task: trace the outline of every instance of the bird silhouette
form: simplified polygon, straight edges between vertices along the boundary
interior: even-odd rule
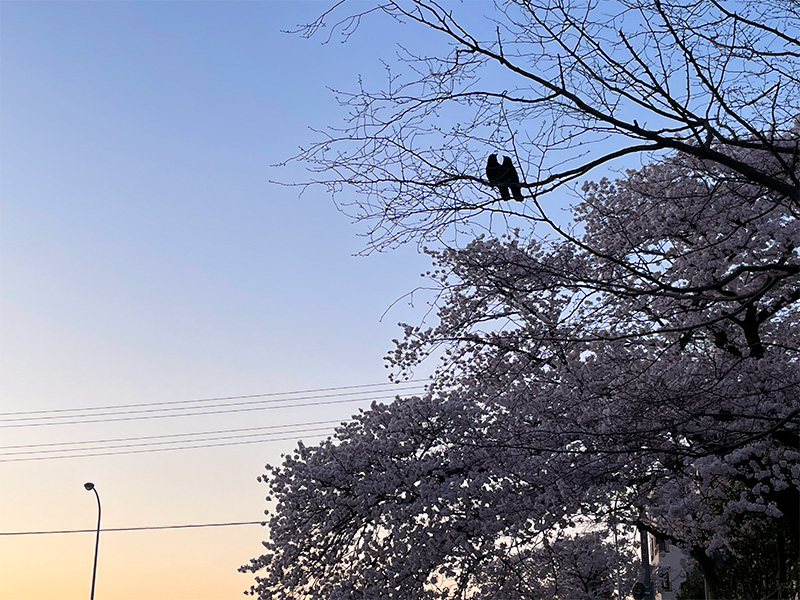
[[[498,161],[497,154],[490,154],[487,161],[486,172],[487,178],[489,182],[493,187],[497,187],[503,200],[510,201],[510,194],[508,186],[505,185],[504,170]]]
[[[488,181],[493,187],[497,187],[502,199],[510,202],[512,194],[515,200],[522,202],[523,198],[518,174],[510,158],[505,155],[502,165],[498,162],[497,154],[491,154],[487,159],[486,173]]]
[[[504,156],[502,167],[504,180],[508,185],[515,200],[521,203],[524,199],[521,189],[519,176],[509,156]]]

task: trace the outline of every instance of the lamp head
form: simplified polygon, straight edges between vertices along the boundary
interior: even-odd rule
[[[95,486],[94,485],[92,482],[87,482],[84,484],[84,488],[88,491],[89,491],[93,490]]]

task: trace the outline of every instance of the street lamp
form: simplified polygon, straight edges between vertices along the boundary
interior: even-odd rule
[[[90,600],[94,600],[95,583],[97,566],[100,532],[101,506],[99,496],[94,484],[91,482],[84,483],[84,488],[88,491],[94,491],[97,501],[98,512],[97,527],[95,550],[90,598]]]

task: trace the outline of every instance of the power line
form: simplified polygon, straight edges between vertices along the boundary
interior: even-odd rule
[[[245,412],[342,404],[354,402],[392,400],[402,392],[408,394],[425,390],[418,382],[428,380],[410,380],[401,384],[386,383],[333,387],[296,391],[210,398],[193,400],[113,405],[106,406],[32,411],[0,414],[13,417],[0,420],[0,428],[14,428],[145,420]],[[346,423],[349,419],[310,421],[290,424],[158,435],[147,435],[61,442],[19,444],[0,446],[0,463],[82,458],[208,448],[296,440],[301,436],[309,435],[316,437],[332,433],[333,425]],[[242,402],[210,403],[238,399],[246,399]],[[375,395],[390,391],[392,395]],[[249,398],[263,398],[254,401]]]
[[[136,414],[185,410],[196,410],[195,406],[186,408],[182,406],[163,408],[157,408],[141,409],[145,406],[207,402],[211,402],[234,398],[235,397],[226,398],[208,399],[188,401],[174,401],[170,402],[111,406],[103,407],[67,409],[58,409],[48,412],[61,413],[65,412],[110,410],[114,412],[92,414],[88,417],[111,416],[122,414]],[[277,403],[295,401],[290,398],[272,398],[274,399],[207,405],[196,408],[202,409]],[[13,422],[39,420],[46,420],[70,418],[84,418],[80,415],[55,415],[49,414],[44,416],[24,417],[13,417],[0,420],[2,422]],[[326,398],[358,395],[362,396],[375,392],[367,391],[359,391],[357,392],[348,392],[302,396],[299,400]],[[412,385],[395,389],[394,391],[406,391],[410,389],[420,389],[420,385]],[[137,410],[118,410],[118,409],[136,406]],[[287,393],[279,394],[266,394],[262,396],[288,395]],[[253,395],[248,398],[260,397],[263,395]],[[389,390],[382,389],[377,392],[384,392]],[[40,414],[47,411],[34,411]],[[30,414],[28,413],[16,413],[20,414]]]
[[[31,448],[42,448],[56,446],[68,446],[112,443],[187,437],[204,435],[225,434],[277,429],[284,429],[294,427],[303,427],[307,426],[340,423],[348,421],[341,419],[332,419],[334,420],[313,421],[300,423],[244,428],[208,431],[144,436],[109,438],[97,440],[89,440],[62,442],[53,442],[30,444],[21,444],[0,446],[0,450],[13,450]],[[0,452],[1,455],[31,453],[29,452]],[[70,450],[66,448],[61,450]]]
[[[82,452],[99,450],[104,451],[128,448],[134,448],[166,445],[171,444],[205,442],[211,442],[258,437],[266,435],[314,433],[322,431],[330,431],[330,427],[309,427],[317,424],[309,424],[309,426],[272,433],[261,432],[257,433],[245,433],[237,435],[227,435],[219,437],[200,437],[188,440],[184,439],[166,439],[158,441],[123,444],[117,444],[109,446],[90,446],[76,449],[66,448],[61,448],[38,450],[20,450],[9,452],[0,452],[0,456],[39,455],[81,451]],[[91,442],[70,442],[69,445],[86,444]],[[179,434],[175,437],[195,435],[203,434]]]
[[[103,452],[93,452],[55,456],[46,456],[0,459],[0,463],[13,462],[22,462],[76,458],[96,457],[120,455],[150,453],[167,451],[197,449],[259,443],[286,441],[297,441],[297,436],[291,436],[287,437],[282,437],[252,440],[239,440],[231,442],[216,443],[162,448],[151,448],[135,450],[126,450]],[[315,430],[318,435],[330,432],[330,428]],[[303,433],[310,433],[313,431],[310,430]]]
[[[223,410],[210,410],[178,414],[127,416],[111,416],[107,418],[90,419],[56,422],[13,424],[0,425],[0,428],[12,428],[83,424],[147,420],[225,414],[289,408],[299,408],[315,406],[333,405],[360,402],[367,400],[379,400],[394,399],[396,395],[359,398],[352,398],[328,401],[295,403],[277,406],[273,405],[244,408],[231,408]]]
[[[221,527],[226,527],[248,525],[265,525],[265,521],[247,521],[245,522],[211,523],[195,524],[133,527],[100,529],[104,533],[117,532],[140,531],[165,530],[178,529]],[[17,536],[40,535],[66,534],[87,533],[96,533],[97,529],[83,529],[79,530],[64,530],[42,531],[6,532],[0,532],[0,536]]]
[[[275,392],[234,396],[215,397],[202,399],[140,403],[91,407],[72,408],[10,412],[0,412],[0,417],[23,415],[31,415],[83,411],[106,410],[125,408],[140,408],[150,406],[163,406],[171,404],[185,404],[248,399],[264,397],[283,396],[306,394],[316,394],[322,392],[363,389],[379,387],[394,387],[399,385],[418,384],[428,380],[422,379],[411,379],[399,384],[388,382],[329,387],[313,389],[282,392]]]
[[[371,400],[382,400],[393,399],[399,394],[395,393],[390,395],[350,397],[337,400],[325,400],[317,402],[299,402],[295,400],[314,400],[331,397],[352,396],[353,392],[305,397],[294,399],[277,399],[254,402],[246,402],[187,408],[188,412],[165,414],[141,414],[179,410],[181,408],[171,408],[124,411],[86,415],[62,415],[5,419],[0,420],[0,428],[15,428],[114,422],[211,415],[291,408],[341,404]],[[425,386],[412,386],[395,390],[395,392],[423,391]],[[68,418],[74,419],[66,421],[57,421]],[[17,421],[34,421],[40,421],[21,423]],[[277,405],[280,401],[288,404]],[[251,406],[256,403],[260,406]]]

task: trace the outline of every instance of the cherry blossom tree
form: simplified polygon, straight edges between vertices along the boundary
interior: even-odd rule
[[[388,358],[400,378],[433,353],[443,357],[426,395],[371,406],[318,446],[299,448],[264,476],[274,500],[264,554],[242,569],[257,573],[253,594],[274,599],[611,598],[617,566],[634,562],[610,546],[612,530],[645,529],[684,548],[695,559],[713,593],[724,589],[715,555],[741,550],[752,531],[769,531],[776,558],[774,582],[796,594],[798,581],[790,572],[800,548],[800,125],[800,4],[789,2],[624,0],[600,4],[545,0],[497,3],[485,24],[433,1],[388,2],[338,20],[332,11],[304,30],[309,34],[329,22],[346,35],[379,13],[435,30],[450,41],[453,51],[443,58],[405,56],[416,79],[392,73],[386,90],[342,96],[353,111],[352,122],[299,155],[335,193],[350,185],[361,194],[342,207],[369,223],[376,248],[413,240],[430,244],[436,323],[407,326]],[[504,202],[481,176],[488,149],[506,151],[523,170],[524,202]],[[570,184],[591,171],[639,154],[645,165],[575,188]],[[577,195],[569,223],[551,216],[548,192]]]
[[[606,493],[624,494],[629,508],[646,509],[647,519],[640,520],[632,509],[628,520],[689,549],[713,586],[719,583],[711,553],[730,545],[742,531],[767,515],[780,532],[773,545],[786,562],[797,556],[800,399],[798,395],[798,253],[793,241],[799,239],[796,218],[769,202],[761,206],[758,193],[747,197],[712,179],[711,171],[691,168],[696,159],[679,156],[628,174],[624,180],[586,186],[586,200],[575,209],[586,233],[578,240],[546,245],[534,240],[478,238],[463,248],[433,252],[442,273],[457,280],[447,285],[438,326],[424,330],[409,327],[393,356],[397,364],[409,368],[432,347],[447,345],[449,361],[442,368],[443,386],[471,380],[470,387],[503,389],[507,382],[535,381],[543,397],[537,404],[527,397],[513,411],[533,410],[530,446],[555,452],[584,453],[593,458],[594,477],[603,472],[608,478]],[[589,479],[580,480],[578,490],[591,485]],[[601,505],[590,509],[600,515]]]
[[[326,185],[345,211],[368,224],[373,246],[382,248],[413,240],[452,240],[457,232],[513,223],[549,222],[547,193],[621,161],[679,152],[725,168],[732,180],[759,184],[798,211],[800,196],[796,166],[796,140],[781,136],[795,125],[800,92],[800,7],[796,0],[614,0],[607,2],[574,2],[567,0],[499,0],[492,5],[443,4],[430,0],[353,3],[343,1],[301,31],[304,35],[346,39],[361,27],[380,27],[382,16],[437,33],[445,45],[439,54],[427,55],[403,39],[398,61],[386,65],[386,80],[375,89],[362,80],[357,91],[337,90],[337,97],[350,114],[342,127],[332,127],[296,157],[312,171],[312,180],[297,185]],[[511,156],[519,167],[527,202],[522,205],[498,202],[497,193],[483,177],[487,157],[496,150]],[[773,160],[755,166],[746,160],[748,150],[764,150]]]
[[[278,505],[271,518],[266,552],[246,568],[260,573],[255,591],[263,598],[444,598],[467,597],[502,598],[573,598],[577,591],[584,598],[609,598],[619,557],[600,534],[566,535],[563,531],[578,524],[580,507],[596,503],[596,499],[566,488],[576,482],[558,479],[557,471],[573,459],[568,455],[545,457],[532,450],[518,434],[531,434],[526,428],[499,412],[454,394],[435,403],[420,397],[375,406],[338,430],[336,438],[316,447],[299,446],[295,454],[266,476]],[[531,468],[552,468],[553,476],[537,477]],[[633,563],[629,552],[623,561],[626,568]]]

